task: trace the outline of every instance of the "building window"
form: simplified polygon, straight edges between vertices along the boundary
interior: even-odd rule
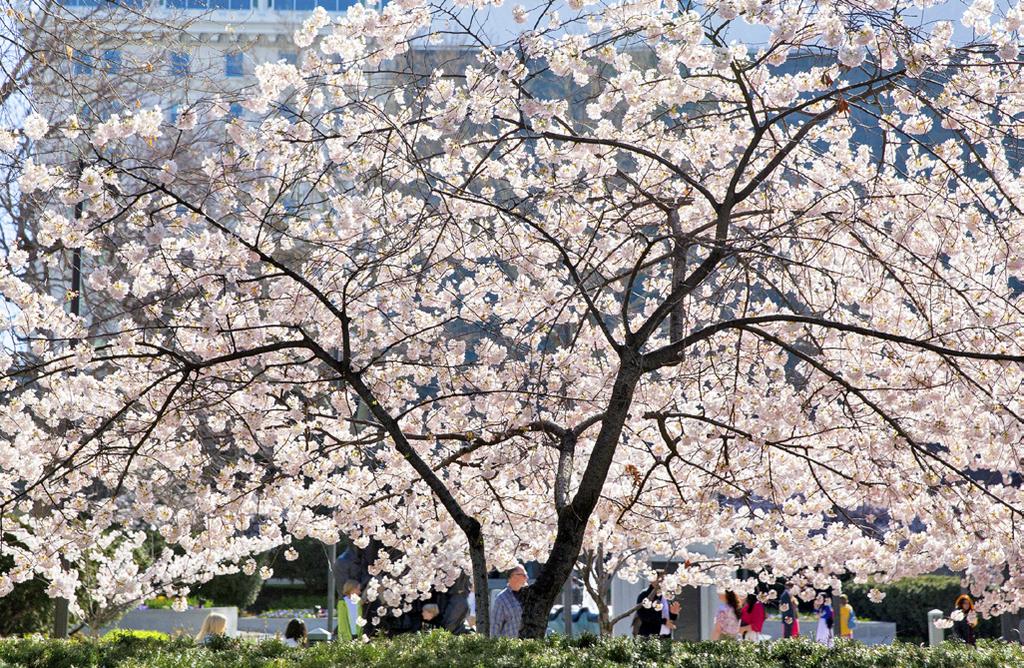
[[[122,56],[120,50],[104,50],[102,57],[103,68],[108,74],[115,75],[120,72],[122,64]]]
[[[252,8],[253,0],[165,0],[167,7],[179,9],[193,9],[248,10]]]
[[[171,54],[170,58],[171,74],[176,77],[184,77],[189,74],[190,56],[185,53],[176,52]]]
[[[75,50],[73,54],[73,59],[72,70],[74,75],[90,75],[93,71],[93,58],[90,52],[85,51]]]
[[[229,118],[233,119],[240,118],[243,114],[243,109],[240,103],[232,103],[229,107]]]
[[[282,11],[311,11],[317,7],[322,7],[328,11],[342,11],[356,4],[359,0],[273,0],[273,8]],[[373,2],[366,3],[372,6]]]
[[[244,72],[243,61],[243,53],[230,53],[225,55],[225,73],[227,77],[242,77]]]
[[[134,8],[142,8],[146,0],[66,0],[61,4],[71,7],[94,7],[111,5]]]

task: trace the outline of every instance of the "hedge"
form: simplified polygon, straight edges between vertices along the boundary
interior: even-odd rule
[[[926,640],[928,635],[927,612],[936,608],[948,615],[952,610],[956,599],[961,593],[959,578],[954,576],[929,575],[902,579],[889,583],[846,584],[842,587],[858,617],[895,622],[898,639],[919,642]],[[996,618],[981,619],[978,629],[980,637],[998,638],[1001,634],[1000,620]],[[872,586],[887,594],[879,604],[872,603],[867,595]]]
[[[245,609],[254,603],[263,585],[263,580],[258,570],[250,575],[240,571],[238,572],[217,576],[195,588],[195,596],[200,599],[211,601],[215,606],[235,606],[241,609]],[[263,565],[258,561],[258,565]]]
[[[874,647],[841,641],[834,650],[802,639],[760,643],[712,642],[664,644],[657,640],[635,641],[631,638],[597,639],[589,635],[571,640],[555,637],[540,641],[492,640],[473,635],[455,637],[441,631],[427,635],[406,636],[396,640],[320,644],[304,649],[290,649],[275,640],[252,643],[224,639],[203,648],[187,638],[164,640],[123,635],[112,641],[65,641],[34,639],[0,641],[0,667],[9,668],[344,668],[798,668],[1007,668],[1024,665],[1024,650],[1018,646],[984,640],[977,650],[951,643],[932,649],[905,643]]]

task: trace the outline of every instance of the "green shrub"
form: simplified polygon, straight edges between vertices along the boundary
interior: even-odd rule
[[[916,642],[926,641],[928,635],[927,612],[933,609],[940,609],[946,614],[952,611],[955,600],[960,594],[960,579],[954,576],[928,575],[898,580],[890,583],[845,584],[843,589],[859,617],[895,622],[898,639]],[[979,637],[998,638],[1001,633],[1000,620],[995,618],[981,620],[978,629]],[[882,602],[877,604],[871,602],[867,595],[872,586],[887,594]]]
[[[127,638],[131,638],[165,641],[170,639],[169,635],[163,632],[148,630],[122,629],[115,629],[108,632],[101,637],[101,640],[108,642],[116,642],[123,641]]]
[[[327,600],[326,590],[322,593],[308,593],[302,587],[265,585],[261,590],[256,600],[248,609],[252,612],[260,613],[270,610],[284,610],[303,609],[326,606]]]
[[[284,578],[302,581],[304,590],[318,593],[326,591],[328,576],[328,546],[313,538],[295,539],[291,544],[271,551],[265,557],[273,569],[275,578]],[[297,560],[291,561],[285,560],[284,553],[289,547],[298,553]],[[337,548],[338,555],[344,550],[346,544],[342,543]]]
[[[32,633],[45,633],[51,631],[54,621],[54,608],[53,601],[46,593],[47,583],[39,577],[16,584],[11,592],[0,599],[0,636],[17,635]]]
[[[278,641],[246,642],[226,638],[202,647],[189,638],[163,639],[126,633],[101,640],[50,641],[36,637],[0,640],[0,665],[4,668],[484,668],[980,668],[1018,668],[1024,665],[1024,650],[1020,646],[982,640],[977,650],[950,643],[934,649],[903,643],[869,648],[858,643],[840,642],[832,649],[802,639],[764,643],[710,642],[688,643],[665,643],[656,639],[638,640],[627,638],[598,639],[588,635],[573,639],[555,636],[541,641],[487,639],[474,635],[454,636],[439,631],[431,634],[370,642],[324,643],[301,649],[290,649]]]
[[[151,599],[147,599],[144,603],[147,608],[152,609],[172,609],[176,599],[161,595]],[[187,603],[190,608],[205,607],[211,607],[213,602],[191,596],[187,598]]]
[[[241,572],[217,576],[196,588],[195,592],[196,598],[210,600],[217,606],[235,606],[241,609],[248,608],[256,599],[264,582],[257,569],[251,576]]]

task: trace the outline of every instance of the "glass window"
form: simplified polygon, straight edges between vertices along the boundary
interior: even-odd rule
[[[90,52],[85,51],[75,50],[73,54],[72,69],[74,75],[88,75],[93,73],[93,58]]]
[[[102,57],[103,69],[110,74],[117,74],[120,72],[122,64],[122,56],[120,50],[104,50]]]
[[[232,103],[229,107],[229,117],[232,119],[236,118],[240,118],[243,114],[243,109],[240,103]]]
[[[243,54],[241,53],[230,53],[225,55],[225,73],[227,77],[239,77],[243,76],[244,71]]]
[[[179,9],[218,9],[247,10],[252,8],[252,0],[165,0],[167,7]]]
[[[285,11],[311,11],[316,7],[322,7],[328,11],[343,11],[349,7],[357,4],[358,0],[273,0],[273,7],[278,10]],[[374,4],[371,1],[367,4]]]
[[[190,58],[189,54],[176,52],[170,54],[170,67],[172,75],[178,77],[184,77],[189,74]]]
[[[95,7],[107,5],[114,5],[135,8],[142,8],[147,0],[65,0],[64,5],[71,7]]]

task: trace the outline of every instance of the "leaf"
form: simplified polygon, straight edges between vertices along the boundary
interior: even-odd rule
[[[844,113],[848,114],[850,107],[848,102],[842,97],[840,97],[837,103],[837,109],[839,113]]]

